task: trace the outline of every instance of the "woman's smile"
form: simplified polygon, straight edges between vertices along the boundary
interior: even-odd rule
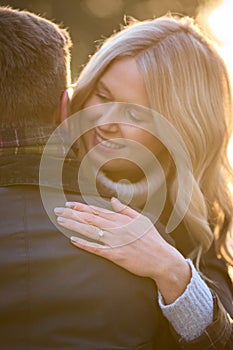
[[[101,135],[99,133],[95,128],[94,137],[94,143],[95,145],[99,145],[103,147],[107,150],[110,151],[120,149],[124,147],[123,145],[118,142],[113,141],[113,139],[109,138],[110,139],[105,138]]]

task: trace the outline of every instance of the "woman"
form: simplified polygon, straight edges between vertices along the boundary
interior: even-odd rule
[[[91,163],[100,193],[109,196],[118,195],[127,206],[113,196],[111,202],[113,211],[77,203],[67,203],[67,208],[54,209],[60,225],[82,234],[84,238],[72,237],[71,242],[80,248],[108,259],[137,275],[154,279],[159,292],[159,305],[163,314],[175,330],[176,335],[187,348],[192,345],[196,349],[230,349],[232,345],[232,328],[226,314],[232,312],[232,286],[223,261],[217,259],[215,248],[231,262],[231,257],[225,248],[232,222],[233,204],[228,182],[232,182],[232,172],[227,160],[227,148],[232,129],[232,104],[229,78],[224,64],[211,42],[189,18],[176,19],[170,16],[148,21],[134,22],[107,40],[91,59],[82,72],[75,87],[72,104],[73,112],[84,110],[83,123],[81,118],[81,136],[79,140],[79,157],[86,166]],[[95,241],[85,241],[85,235]],[[216,295],[219,294],[225,310]],[[151,223],[156,223],[157,230]],[[220,282],[225,291],[221,290]]]

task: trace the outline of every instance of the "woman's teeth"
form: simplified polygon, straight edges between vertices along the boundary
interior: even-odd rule
[[[105,147],[114,149],[118,149],[122,148],[122,145],[117,144],[113,142],[105,140],[97,134],[96,133],[96,138],[98,142],[105,146]]]

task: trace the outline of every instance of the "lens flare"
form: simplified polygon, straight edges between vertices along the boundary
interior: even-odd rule
[[[232,16],[233,10],[233,4],[232,0],[224,0],[221,4],[214,9],[209,15],[208,20],[208,24],[212,32],[218,41],[219,43],[219,50],[227,66],[231,79],[231,85],[233,81],[233,36],[232,38],[233,26]],[[233,136],[229,145],[228,151],[228,155],[230,163],[233,169]],[[233,253],[233,242],[228,235],[228,246]],[[231,267],[230,272],[232,279],[233,277],[233,270]],[[233,185],[230,185],[231,189],[233,194]]]
[[[232,34],[233,30],[233,23],[232,19],[233,7],[233,0],[225,0],[221,1],[217,0],[218,1],[208,1],[199,9],[199,13],[196,17],[198,22],[209,31],[216,41],[218,50],[225,62],[230,76],[232,88],[233,86],[233,38]],[[233,250],[233,230],[229,230],[229,233],[227,237],[227,242],[228,250],[231,255],[230,260],[232,264]],[[233,135],[229,144],[228,151],[228,156],[231,167],[233,168]],[[233,267],[229,268],[230,275],[233,281]],[[230,188],[233,194],[233,185],[229,184]],[[224,252],[224,248],[222,252],[225,256]],[[229,256],[227,253],[226,257]]]
[[[203,24],[204,24],[214,37],[218,44],[218,49],[226,64],[229,73],[231,78],[231,83],[233,87],[233,38],[232,34],[233,30],[233,23],[232,19],[233,7],[233,0],[225,0],[220,3],[216,1],[214,6],[212,1],[207,3],[200,9],[199,14],[196,18]],[[229,146],[228,152],[229,160],[233,169],[233,136]]]

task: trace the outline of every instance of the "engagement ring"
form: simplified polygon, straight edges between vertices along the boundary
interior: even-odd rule
[[[98,233],[99,237],[100,238],[104,236],[104,232],[101,228]]]

